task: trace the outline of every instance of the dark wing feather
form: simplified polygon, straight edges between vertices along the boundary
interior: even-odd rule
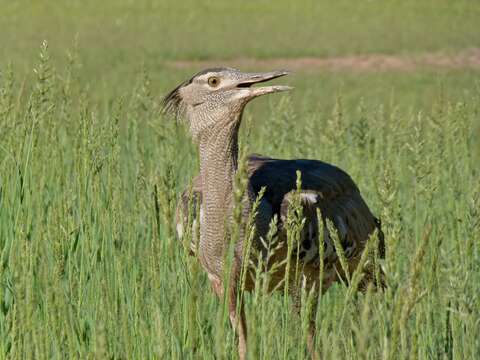
[[[343,195],[348,195],[359,192],[358,188],[348,174],[339,168],[324,162],[316,160],[308,160],[302,159],[288,160],[275,159],[252,154],[249,158],[249,168],[250,182],[255,192],[259,192],[262,187],[266,187],[265,197],[272,205],[274,209],[279,209],[281,203],[285,195],[296,188],[297,175],[296,172],[300,170],[302,181],[302,190],[313,190],[320,194],[325,201],[331,200]]]
[[[374,217],[361,195],[359,189],[349,175],[338,167],[321,161],[300,159],[296,160],[284,160],[265,157],[258,155],[250,155],[249,160],[249,171],[250,183],[257,194],[262,187],[266,187],[264,198],[271,204],[273,212],[280,214],[283,202],[287,194],[296,189],[297,171],[301,171],[302,191],[315,192],[318,196],[318,205],[322,213],[323,219],[327,218],[331,220],[339,231],[344,248],[351,247],[356,249],[352,256],[360,254],[364,247],[366,242],[375,229],[378,229],[379,247],[379,256],[384,259],[385,253],[384,236],[378,219]]]

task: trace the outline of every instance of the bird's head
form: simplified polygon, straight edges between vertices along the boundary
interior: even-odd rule
[[[258,87],[253,87],[253,85],[271,80],[288,74],[288,71],[276,71],[261,73],[246,73],[230,68],[214,68],[201,71],[188,80],[179,85],[166,96],[163,101],[163,107],[165,112],[173,114],[177,117],[183,117],[188,121],[191,132],[194,138],[198,138],[204,130],[216,125],[223,126],[240,120],[244,107],[249,101],[259,96],[292,89],[291,87],[278,85]]]

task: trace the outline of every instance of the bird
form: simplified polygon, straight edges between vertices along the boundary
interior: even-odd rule
[[[247,356],[247,328],[243,300],[238,301],[242,267],[250,261],[245,257],[246,229],[231,243],[233,237],[231,224],[234,220],[235,180],[239,167],[238,135],[245,106],[252,100],[261,96],[291,90],[290,86],[280,85],[260,86],[256,85],[290,74],[284,70],[265,72],[245,72],[229,67],[203,69],[170,91],[163,99],[163,112],[185,122],[193,141],[198,145],[200,172],[192,181],[192,185],[180,195],[175,217],[178,239],[183,239],[188,226],[192,226],[192,231],[198,228],[198,244],[189,244],[189,252],[198,258],[217,296],[228,301],[230,322],[237,334],[239,359],[244,360]],[[369,238],[376,232],[379,258],[385,257],[385,242],[379,219],[374,216],[361,195],[359,188],[346,172],[335,166],[319,160],[303,159],[277,159],[252,153],[247,159],[247,182],[242,201],[241,217],[245,220],[252,214],[254,231],[252,246],[261,253],[269,246],[268,241],[276,241],[276,252],[268,264],[273,270],[271,290],[282,289],[286,286],[287,268],[285,264],[288,256],[298,258],[303,286],[316,292],[326,291],[336,281],[345,280],[345,271],[341,265],[341,258],[329,229],[328,222],[334,225],[348,264],[347,272],[354,273]],[[295,198],[303,218],[303,226],[294,251],[288,251],[288,218],[295,206]],[[385,274],[381,268],[375,274],[371,266],[363,268],[364,276],[358,287],[365,289],[369,283],[376,288],[385,288]],[[311,320],[307,344],[310,355],[315,359],[317,355],[314,348],[315,324]],[[229,278],[225,278],[226,254],[230,246],[234,246]],[[246,291],[254,291],[254,282],[248,275],[242,288]],[[324,267],[323,278],[319,284],[319,263]],[[275,237],[268,234],[274,221],[276,225]],[[293,295],[301,285],[290,284]],[[301,176],[301,188],[297,185]],[[193,218],[193,225],[187,220]],[[274,263],[284,264],[277,267]]]

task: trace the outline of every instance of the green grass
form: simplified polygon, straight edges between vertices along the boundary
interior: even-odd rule
[[[478,46],[479,5],[472,1],[378,2],[338,2],[292,8],[263,2],[251,4],[207,2],[192,9],[190,1],[179,4],[70,2],[66,4],[21,1],[3,3],[1,16],[0,141],[0,358],[212,359],[235,357],[235,338],[196,258],[189,257],[173,237],[175,198],[198,169],[196,152],[183,127],[160,115],[159,98],[197,69],[173,70],[162,61],[168,59],[289,56],[363,53],[449,51]],[[260,99],[247,107],[241,138],[248,150],[274,156],[316,158],[337,164],[350,173],[373,211],[383,219],[387,244],[388,290],[382,294],[347,296],[348,289],[338,284],[322,296],[316,319],[319,330],[317,345],[325,359],[398,358],[477,359],[480,355],[480,247],[479,122],[480,104],[479,73],[472,70],[439,71],[426,69],[409,72],[331,73],[298,73],[283,82],[296,86],[293,94]],[[247,296],[246,307],[249,327],[251,359],[300,358],[306,357],[305,318],[299,319],[279,294],[270,296],[260,291]],[[78,47],[70,63],[65,56],[78,32]],[[38,45],[46,37],[52,47],[38,58]],[[305,19],[301,28],[291,25],[295,17]],[[12,73],[4,65],[12,61]],[[178,28],[183,20],[191,26]],[[324,36],[317,38],[317,25]]]

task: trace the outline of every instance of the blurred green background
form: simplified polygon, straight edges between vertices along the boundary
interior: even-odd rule
[[[475,1],[467,0],[387,1],[274,1],[144,1],[20,1],[1,1],[0,24],[0,64],[13,63],[15,68],[26,74],[31,74],[41,42],[47,39],[53,63],[61,65],[65,63],[67,49],[73,50],[76,42],[81,67],[79,79],[89,85],[93,93],[107,96],[116,95],[129,88],[142,66],[146,67],[151,75],[153,88],[161,94],[199,67],[194,64],[180,71],[169,65],[172,61],[208,59],[217,64],[222,64],[222,60],[230,59],[230,66],[239,58],[258,58],[339,57],[370,54],[412,55],[430,53],[444,53],[454,55],[467,49],[480,47],[480,5]],[[387,98],[393,95],[403,97],[412,105],[432,100],[439,92],[440,84],[445,84],[443,90],[454,96],[473,88],[476,79],[469,66],[454,70],[447,68],[422,71],[412,70],[379,75],[372,68],[365,74],[353,74],[349,71],[332,73],[326,69],[310,72],[307,65],[292,81],[302,97],[304,91],[311,90],[317,95],[318,101],[332,101],[331,94],[341,90],[348,97]]]
[[[382,218],[387,244],[386,262],[388,289],[385,293],[353,296],[344,286],[335,286],[322,296],[316,319],[319,330],[316,345],[325,359],[480,359],[480,269],[480,185],[479,180],[480,142],[480,2],[471,0],[313,1],[144,1],[46,1],[0,1],[0,359],[130,359],[225,359],[235,357],[235,338],[198,262],[175,240],[174,212],[178,194],[198,171],[197,153],[184,128],[160,113],[160,102],[164,94],[205,66],[226,65],[257,71],[291,67],[294,73],[277,81],[296,87],[290,94],[262,97],[246,107],[241,137],[242,150],[287,158],[309,157],[331,162],[349,171],[373,212]],[[282,297],[259,291],[246,297],[251,359],[300,359],[306,357],[306,316],[297,317]]]

